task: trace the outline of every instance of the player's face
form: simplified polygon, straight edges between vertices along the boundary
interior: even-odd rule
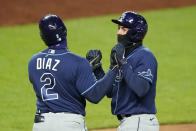
[[[127,33],[128,29],[129,28],[124,27],[120,25],[119,24],[117,34],[120,35],[125,35]]]

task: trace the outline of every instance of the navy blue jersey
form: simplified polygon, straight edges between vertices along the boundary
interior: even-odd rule
[[[119,70],[119,72],[113,85],[113,89],[108,95],[108,97],[112,97],[112,101],[111,103],[112,109],[112,113],[116,115],[121,114],[154,114],[156,113],[155,100],[156,92],[157,70],[157,62],[155,57],[149,49],[143,46],[140,46],[140,47],[136,49],[127,56],[127,64],[123,65],[122,70]],[[143,82],[149,84],[149,88],[146,84],[139,84]]]
[[[85,107],[86,103],[85,98],[94,103],[97,103],[104,95],[108,88],[112,88],[112,84],[116,74],[110,70],[104,79],[104,80],[97,81],[93,73],[90,65],[88,61],[84,58],[80,56],[74,54],[64,49],[55,50],[51,49],[47,49],[33,56],[30,61],[28,66],[30,83],[32,83],[37,97],[37,113],[42,112],[70,112],[85,115]],[[111,82],[109,86],[108,81]],[[104,88],[101,90],[99,89]]]

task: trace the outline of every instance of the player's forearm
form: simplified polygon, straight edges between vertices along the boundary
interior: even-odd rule
[[[146,80],[142,78],[138,77],[139,76],[135,73],[133,71],[129,66],[130,65],[123,65],[123,76],[126,82],[127,83],[129,88],[130,88],[136,93],[138,97],[142,97],[146,95],[150,87],[150,83]]]
[[[104,97],[109,90],[111,90],[113,82],[114,82],[116,76],[117,70],[112,71],[110,70],[109,70],[104,77],[96,82],[93,86],[93,87],[83,94],[82,95],[86,97],[88,101],[89,101],[96,104]]]

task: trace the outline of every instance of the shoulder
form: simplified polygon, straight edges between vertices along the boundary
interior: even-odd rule
[[[32,57],[30,59],[29,63],[31,63],[32,62],[40,56],[40,53],[39,53],[32,55]]]
[[[90,64],[87,59],[83,57],[73,53],[71,53],[69,54],[72,61],[72,63],[73,63],[75,64],[71,66],[77,67],[76,68],[77,72],[80,73],[85,73],[83,74],[90,72],[88,71],[92,70]]]
[[[149,63],[150,62],[157,66],[157,60],[155,56],[149,48],[145,47],[144,48],[142,51],[144,57],[143,58],[145,62]]]
[[[69,56],[71,59],[80,63],[89,63],[87,59],[82,56],[69,52]]]
[[[29,71],[31,71],[31,69],[32,69],[36,66],[37,62],[37,58],[41,57],[40,56],[40,53],[39,53],[32,55],[29,61],[28,66]]]
[[[140,52],[143,57],[146,58],[144,57],[149,58],[156,60],[156,58],[150,49],[144,46],[143,47]]]
[[[133,68],[135,68],[139,66],[152,66],[153,68],[157,68],[158,64],[156,58],[152,52],[151,50],[144,46],[142,46],[140,47],[127,57],[127,62],[131,64]]]
[[[131,59],[135,61],[141,61],[142,60],[152,62],[152,61],[156,63],[157,63],[156,57],[154,55],[150,49],[144,46],[139,47],[135,52],[134,50],[133,54],[132,54],[127,57],[128,61],[130,59],[131,61]]]
[[[75,54],[70,52],[67,56],[68,57],[64,59],[66,63],[66,61],[68,61],[72,63],[72,66],[76,67],[78,70],[88,70],[86,69],[91,68],[90,64],[87,59],[82,56]]]

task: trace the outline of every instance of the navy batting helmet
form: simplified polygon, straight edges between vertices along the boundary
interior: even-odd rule
[[[66,27],[61,19],[57,16],[52,14],[49,14],[45,16],[40,19],[39,23],[40,35],[42,39],[48,47],[49,46],[54,45],[59,43],[64,40],[66,40],[67,35],[67,31]]]
[[[148,26],[146,21],[144,17],[137,13],[130,11],[126,11],[128,12],[125,12],[121,15],[119,19],[112,19],[112,23],[113,22],[117,24],[121,25],[127,28],[129,28],[129,32],[128,30],[127,35],[128,36],[131,42],[138,42],[142,41],[145,36],[146,33],[148,29]]]

